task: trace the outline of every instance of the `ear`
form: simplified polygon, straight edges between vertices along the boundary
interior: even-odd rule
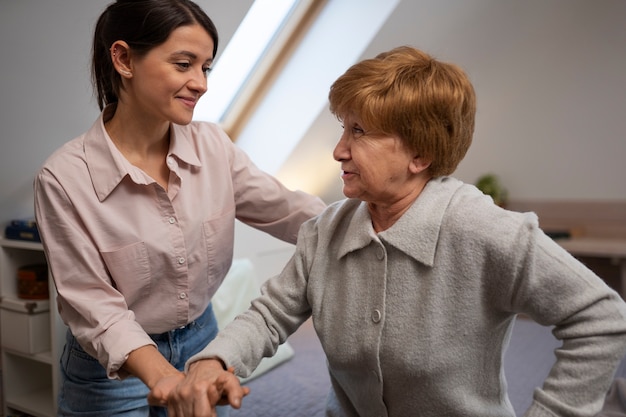
[[[128,44],[124,41],[119,40],[114,42],[110,48],[110,52],[113,65],[122,78],[132,78],[133,74],[131,64],[130,48]]]
[[[419,156],[416,156],[410,161],[409,166],[409,171],[413,174],[418,174],[428,169],[432,162],[431,160],[425,158],[418,155]]]

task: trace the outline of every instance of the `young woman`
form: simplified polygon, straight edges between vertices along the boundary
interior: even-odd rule
[[[207,76],[216,54],[218,38],[214,24],[196,4],[189,0],[119,0],[109,5],[98,19],[93,42],[93,77],[102,114],[88,131],[61,147],[45,163],[35,179],[35,212],[48,262],[57,288],[60,313],[69,329],[62,359],[62,380],[58,416],[130,416],[165,415],[165,409],[156,407],[149,411],[146,396],[157,381],[179,381],[185,361],[204,347],[218,331],[210,302],[232,262],[235,218],[288,242],[295,242],[300,225],[326,207],[317,197],[289,190],[251,163],[250,159],[215,124],[192,122],[194,106],[207,89]]]

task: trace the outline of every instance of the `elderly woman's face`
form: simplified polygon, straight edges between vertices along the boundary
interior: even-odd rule
[[[341,163],[343,185],[343,192],[346,197],[357,198],[370,203],[390,204],[412,192],[415,186],[412,180],[413,176],[410,170],[410,166],[414,160],[414,155],[400,138],[393,136],[371,135],[354,116],[350,116],[343,119],[343,133],[333,152],[334,159]]]

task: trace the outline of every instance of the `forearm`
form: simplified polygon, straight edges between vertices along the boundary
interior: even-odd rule
[[[214,368],[218,368],[218,364],[221,370],[232,368],[239,377],[247,377],[256,367],[264,355],[258,353],[259,346],[248,340],[248,333],[244,331],[237,332],[233,327],[234,325],[232,321],[226,328],[221,331],[219,335],[199,352],[187,360],[185,367],[185,374],[192,374],[193,368],[209,369],[209,364]],[[241,336],[239,339],[244,346],[248,346],[250,351],[246,350],[239,351],[240,346],[237,342],[237,336]],[[234,337],[230,337],[230,333],[234,333]],[[244,363],[250,365],[245,367]]]
[[[172,377],[181,380],[185,375],[172,366],[153,345],[147,345],[139,348],[131,352],[128,357],[122,368],[126,372],[139,378],[151,389],[160,381],[164,378],[168,378]]]

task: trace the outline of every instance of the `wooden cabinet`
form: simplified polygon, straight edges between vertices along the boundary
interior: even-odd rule
[[[46,262],[41,243],[4,239],[0,239],[0,323],[2,323],[0,342],[4,415],[11,415],[23,413],[37,417],[54,417],[56,413],[59,384],[59,359],[64,343],[65,327],[58,314],[55,289],[51,277],[48,281],[50,297],[46,300],[27,300],[18,298],[17,272],[20,267],[33,264],[42,264]]]

